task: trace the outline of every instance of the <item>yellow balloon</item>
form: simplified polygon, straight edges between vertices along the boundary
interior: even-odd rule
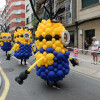
[[[47,36],[48,35],[51,35],[52,31],[50,28],[46,28],[45,32]]]
[[[48,54],[45,52],[43,52],[43,55],[46,56]]]
[[[40,49],[41,48],[43,48],[43,43],[41,41],[39,44]]]
[[[50,53],[46,55],[46,57],[48,60],[52,60],[54,57],[55,56],[51,53]]]
[[[60,35],[60,31],[62,31],[58,28],[56,28],[55,27],[54,32],[56,35]]]
[[[46,36],[45,32],[43,32],[42,35],[44,38]]]
[[[46,44],[45,46],[44,44],[43,49],[46,50],[47,48]]]
[[[48,65],[51,65],[55,62],[52,60],[47,62]]]
[[[55,49],[57,53],[58,53],[62,51],[61,47],[56,47],[56,49]]]
[[[60,47],[61,45],[60,41],[56,40],[58,41],[54,41],[56,42],[54,44],[57,46],[55,47]]]
[[[65,54],[65,50],[62,50],[62,53]]]
[[[46,39],[43,39],[42,41],[45,45],[46,43]]]
[[[48,46],[46,47],[52,47],[52,41],[47,41],[46,45]]]
[[[52,45],[53,49],[55,49],[56,48],[55,44]]]

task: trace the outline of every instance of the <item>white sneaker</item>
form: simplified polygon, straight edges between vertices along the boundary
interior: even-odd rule
[[[97,62],[96,62],[93,64],[97,65]]]
[[[91,64],[95,64],[95,62],[91,62]]]

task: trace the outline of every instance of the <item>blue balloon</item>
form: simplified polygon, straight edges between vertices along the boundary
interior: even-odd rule
[[[64,73],[65,73],[66,76],[69,72],[69,70],[67,68]]]
[[[41,72],[40,76],[42,77],[40,78],[46,79],[47,76],[45,72]]]
[[[56,50],[55,52],[54,50],[53,53],[56,57],[57,53]]]
[[[65,69],[69,68],[69,67],[68,63],[65,63],[64,67]]]
[[[61,70],[60,69],[57,73],[58,78],[59,77],[63,77],[64,75],[63,71]]]
[[[59,70],[56,68],[53,70],[56,72]]]
[[[57,67],[58,64],[56,63],[58,62],[54,62],[53,65],[55,67]]]
[[[52,47],[48,47],[46,50],[47,53],[53,53],[54,49]]]
[[[66,62],[62,61],[62,65],[65,65],[65,63]]]
[[[36,72],[37,76],[40,76],[40,72],[38,71]]]
[[[40,69],[36,64],[36,71],[38,71]]]
[[[63,67],[62,64],[58,64],[58,68],[60,71]]]
[[[48,76],[51,80],[55,78],[55,72],[54,71],[50,71],[48,74]]]
[[[63,66],[63,71],[65,71],[65,68]]]
[[[62,64],[62,60],[60,60],[56,61],[60,64]]]
[[[45,71],[47,74],[49,72],[47,68]]]
[[[57,57],[54,57],[54,61],[57,61]]]
[[[63,57],[63,53],[58,53],[57,56],[58,59],[62,59]]]
[[[44,66],[42,66],[40,67],[41,71],[45,71],[46,69],[46,67]]]
[[[49,64],[48,69],[49,71],[53,71],[54,69],[54,68],[51,64],[51,67]]]
[[[69,51],[65,51],[65,57],[68,58],[69,58],[70,52]]]
[[[44,51],[44,49],[42,47],[40,50],[40,53],[43,53]]]

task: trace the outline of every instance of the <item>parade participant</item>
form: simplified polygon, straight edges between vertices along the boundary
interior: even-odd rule
[[[99,49],[99,41],[96,40],[96,37],[91,38],[93,39],[91,46],[92,46],[92,50],[93,60],[93,64],[97,64],[98,60],[98,53],[97,53]]]
[[[73,49],[74,54],[74,58],[75,60],[78,64],[79,65],[78,55],[79,51],[77,48],[77,46],[74,46],[74,51]]]
[[[32,44],[32,36],[31,31],[27,28],[23,28],[17,27],[15,30],[14,36],[15,40],[15,43],[13,47],[9,53],[7,57],[7,60],[10,60],[10,55],[13,49],[14,49],[14,55],[16,58],[21,60],[21,65],[22,63],[23,59],[26,66],[26,60],[29,59],[30,56],[32,56],[32,49],[35,53],[35,51]]]
[[[40,22],[38,26],[37,31],[35,33],[37,40],[36,42],[37,52],[35,55],[36,61],[29,69],[24,72],[23,72],[15,79],[19,84],[23,84],[23,80],[25,80],[32,69],[36,66],[36,72],[37,76],[39,76],[48,83],[46,84],[49,85],[51,84],[49,83],[53,83],[53,87],[54,87],[58,89],[61,87],[57,84],[58,81],[63,80],[66,74],[67,76],[70,70],[69,63],[68,59],[69,61],[70,59],[73,64],[74,67],[76,64],[75,60],[70,57],[69,58],[70,53],[66,48],[70,41],[70,37],[69,33],[64,27],[64,26],[57,21],[52,19],[52,15],[49,20],[43,20],[41,21],[39,20]],[[35,16],[39,17],[36,14],[34,8],[32,4],[32,0],[30,0],[30,2],[32,6]],[[51,4],[50,2],[50,6],[51,8]],[[40,18],[36,18],[38,19]],[[51,3],[51,0],[50,1]]]
[[[12,41],[11,43],[12,38],[10,33],[4,33],[6,32],[2,33],[1,32],[0,38],[0,42],[1,40],[0,45],[1,45],[1,49],[6,52],[6,56],[7,54],[7,52],[10,51],[13,45]]]

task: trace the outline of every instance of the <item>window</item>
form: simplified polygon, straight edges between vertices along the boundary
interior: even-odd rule
[[[99,0],[82,0],[82,8],[84,8],[95,4],[99,3]]]
[[[26,12],[30,11],[29,10],[29,3],[26,7]]]
[[[31,16],[31,20],[34,20],[34,14],[32,12]]]
[[[92,37],[95,36],[95,29],[90,29],[92,30],[86,30],[85,33],[85,40],[87,40],[88,44],[91,44],[92,42]]]
[[[21,10],[16,10],[15,14],[21,14]]]
[[[15,6],[17,6],[21,5],[21,1],[16,1]]]
[[[29,24],[29,16],[26,20],[26,25]]]
[[[16,18],[16,23],[20,23],[21,22],[21,18]]]

